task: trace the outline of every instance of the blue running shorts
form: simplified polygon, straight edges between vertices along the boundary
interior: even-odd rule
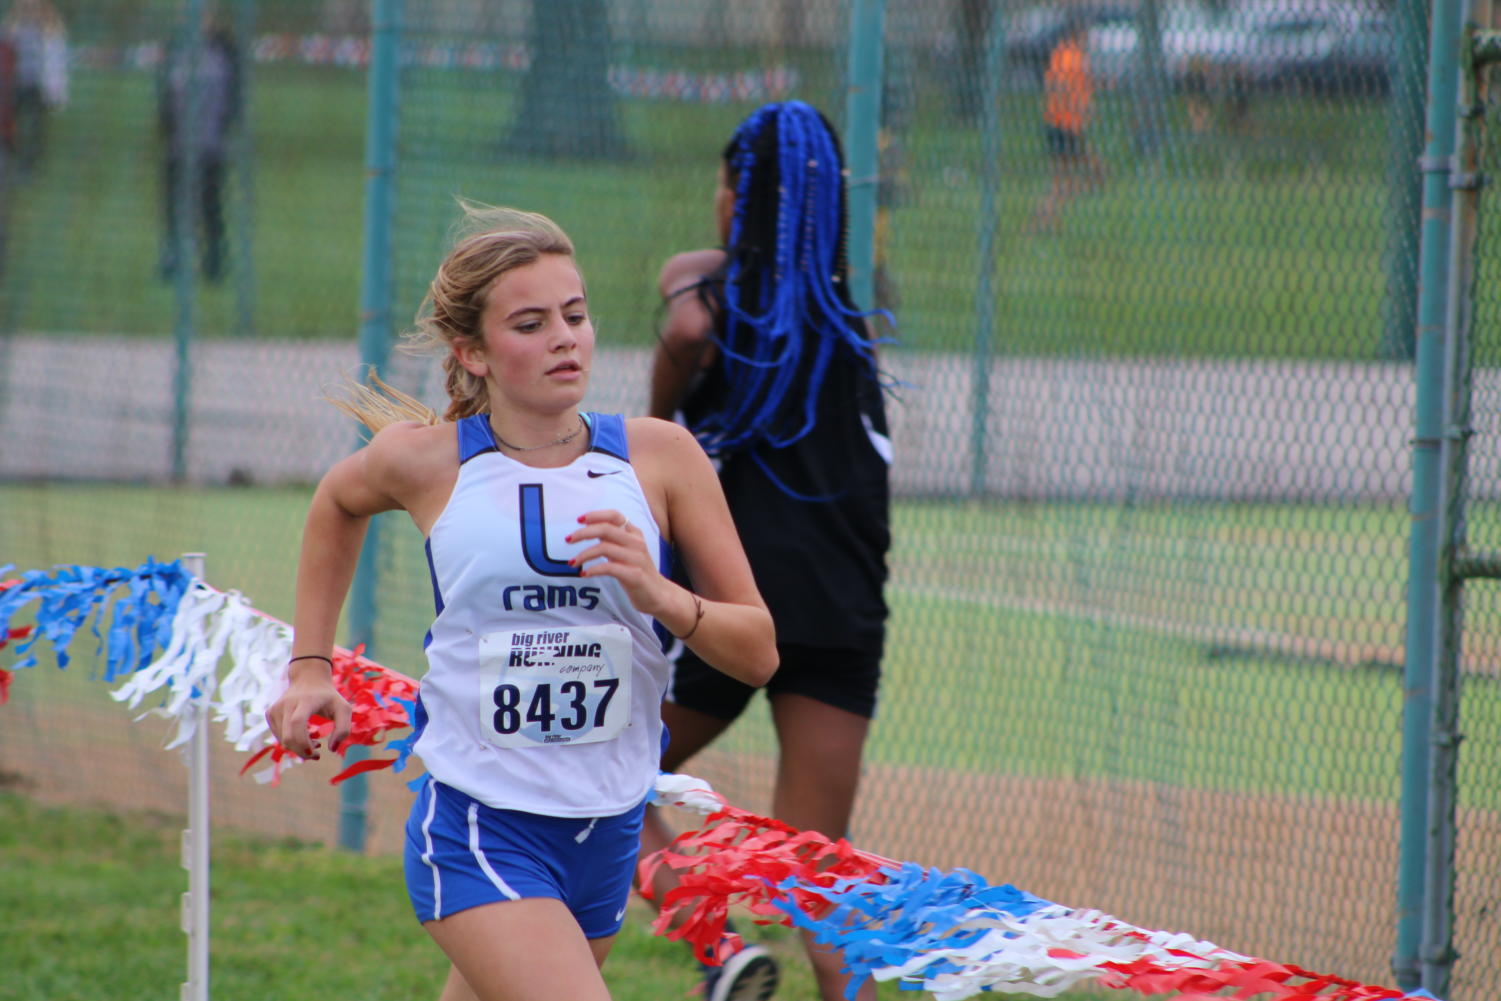
[[[418,793],[406,826],[404,865],[409,895],[420,923],[489,903],[526,898],[553,898],[564,902],[589,939],[615,935],[622,925],[636,867],[645,802],[620,815],[596,818],[561,818],[490,807],[429,777]]]

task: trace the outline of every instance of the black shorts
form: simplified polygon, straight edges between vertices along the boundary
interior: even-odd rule
[[[779,644],[780,666],[766,687],[768,694],[787,693],[802,695],[867,718],[874,717],[880,673],[881,652]],[[744,711],[756,689],[740,682],[711,667],[690,651],[685,650],[676,662],[667,698],[670,702],[725,720],[734,720]]]
[[[1047,125],[1045,129],[1046,148],[1050,155],[1062,159],[1073,159],[1082,156],[1084,152],[1084,139],[1081,133]]]

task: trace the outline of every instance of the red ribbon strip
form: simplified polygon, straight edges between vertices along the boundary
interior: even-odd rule
[[[352,705],[350,735],[335,752],[343,756],[351,746],[377,746],[393,731],[409,727],[411,723],[405,708],[397,699],[410,702],[415,699],[418,685],[416,681],[373,662],[363,656],[364,645],[359,645],[353,651],[337,647],[333,651],[333,679],[336,689]],[[247,760],[240,770],[242,775],[259,762],[269,756],[274,766],[272,785],[279,784],[284,759],[292,754],[279,741],[258,751]],[[391,767],[397,758],[379,759],[370,758],[353,763],[329,780],[336,784],[355,775]],[[333,729],[333,721],[314,714],[309,721],[311,733],[317,739],[326,741]]]
[[[844,879],[884,882],[880,869],[896,863],[856,849],[843,839],[833,842],[817,832],[801,832],[773,818],[762,817],[726,804],[705,819],[701,828],[682,833],[666,848],[642,860],[638,873],[642,896],[653,900],[652,876],[664,866],[678,875],[678,885],[664,895],[653,931],[670,939],[688,941],[701,961],[716,965],[741,947],[739,935],[724,932],[729,907],[735,904],[748,910],[758,924],[789,923],[788,916],[772,902],[788,898],[790,892],[777,887],[789,878],[825,889]],[[822,896],[794,888],[789,897],[816,917],[825,915],[831,906]]]
[[[8,641],[26,639],[30,634],[33,627],[27,626],[11,628],[0,633],[0,650],[8,645]],[[0,669],[0,705],[5,705],[9,698],[10,689],[13,679],[13,672],[5,669]],[[23,583],[19,579],[0,580],[0,592]]]

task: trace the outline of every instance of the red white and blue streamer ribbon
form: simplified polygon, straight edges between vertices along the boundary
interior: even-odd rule
[[[640,886],[651,897],[651,877],[662,865],[674,871],[679,884],[664,895],[655,927],[659,934],[689,942],[703,961],[715,962],[739,948],[738,936],[725,933],[724,918],[731,905],[747,908],[758,922],[796,925],[841,952],[850,978],[846,993],[850,998],[866,980],[895,981],[904,989],[928,991],[941,1001],[958,1001],[986,991],[1052,997],[1076,988],[1099,986],[1185,999],[1269,997],[1301,1001],[1380,1001],[1419,996],[1242,955],[1184,934],[1142,929],[1096,910],[1069,908],[963,869],[942,871],[886,859],[730,806],[705,783],[687,776],[663,775],[654,802],[683,806],[708,815],[699,828],[687,831],[642,864]]]
[[[888,981],[950,1001],[992,991],[1050,998],[1079,987],[1100,986],[1183,999],[1266,997],[1291,1001],[1385,1001],[1418,996],[1243,955],[1185,934],[1142,929],[1096,910],[1066,907],[963,869],[944,871],[893,861],[731,806],[699,779],[666,773],[658,778],[655,800],[706,814],[703,823],[642,863],[640,885],[649,897],[653,873],[665,865],[678,882],[663,898],[655,929],[670,938],[686,940],[707,963],[723,960],[740,942],[724,925],[730,907],[745,907],[758,922],[794,925],[842,952],[851,996],[867,980]],[[36,666],[35,643],[47,639],[61,668],[67,668],[78,631],[88,628],[105,658],[104,681],[121,683],[111,695],[135,710],[150,698],[156,704],[142,715],[163,715],[177,723],[169,747],[186,744],[200,724],[204,703],[236,749],[252,753],[241,772],[269,758],[258,779],[276,782],[290,755],[268,732],[264,712],[281,693],[291,645],[291,627],[254,609],[239,592],[214,590],[175,563],[148,562],[135,569],[61,566],[0,581],[0,648],[13,643],[17,669]],[[393,732],[411,727],[417,683],[364,657],[361,650],[338,649],[333,656],[334,683],[353,707],[349,746],[385,744],[396,756],[355,762],[332,781],[377,768],[403,769],[415,737],[387,742]],[[333,722],[314,716],[313,730],[326,741]],[[15,624],[19,611],[35,603],[34,623]],[[11,675],[0,669],[0,703],[7,694]],[[218,666],[226,659],[231,666],[221,680]]]
[[[72,643],[80,630],[89,629],[105,659],[104,681],[121,684],[110,694],[133,710],[150,700],[144,715],[168,717],[176,726],[168,747],[186,746],[202,721],[198,708],[207,704],[211,720],[222,724],[225,738],[239,751],[253,752],[242,771],[269,757],[271,766],[256,775],[263,781],[278,782],[282,769],[296,759],[271,736],[264,713],[285,689],[284,669],[291,651],[291,627],[255,609],[238,591],[218,591],[190,575],[179,562],[161,563],[150,560],[135,569],[63,565],[0,582],[0,637],[15,640],[16,668],[36,667],[35,643],[47,639],[61,669],[73,659]],[[334,682],[352,707],[351,735],[341,747],[382,745],[393,731],[409,728],[417,683],[364,657],[361,650],[334,649]],[[410,753],[412,737],[387,744],[396,757],[363,759],[337,774],[331,782],[386,766],[401,771]],[[329,735],[333,722],[315,716],[311,722],[321,739]],[[12,626],[20,611],[35,604],[33,624]],[[11,674],[0,670],[0,702],[8,690]],[[227,661],[229,669],[220,679],[220,666]]]

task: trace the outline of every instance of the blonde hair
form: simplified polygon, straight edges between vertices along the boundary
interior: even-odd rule
[[[364,383],[346,374],[332,391],[325,392],[323,398],[337,409],[364,425],[373,433],[391,424],[406,421],[415,421],[428,425],[440,424],[440,417],[436,412],[416,398],[384,382],[371,365],[366,367]]]
[[[484,380],[463,368],[453,350],[456,344],[477,340],[488,293],[500,276],[551,254],[574,257],[574,247],[562,228],[543,215],[459,199],[464,214],[454,229],[453,245],[432,280],[412,328],[404,334],[402,349],[411,353],[443,355],[444,384],[450,402],[441,420],[452,421],[491,410]],[[347,379],[342,398],[328,396],[331,403],[373,431],[406,419],[434,425],[440,421],[437,413],[413,397],[391,387],[370,370],[367,384]]]

